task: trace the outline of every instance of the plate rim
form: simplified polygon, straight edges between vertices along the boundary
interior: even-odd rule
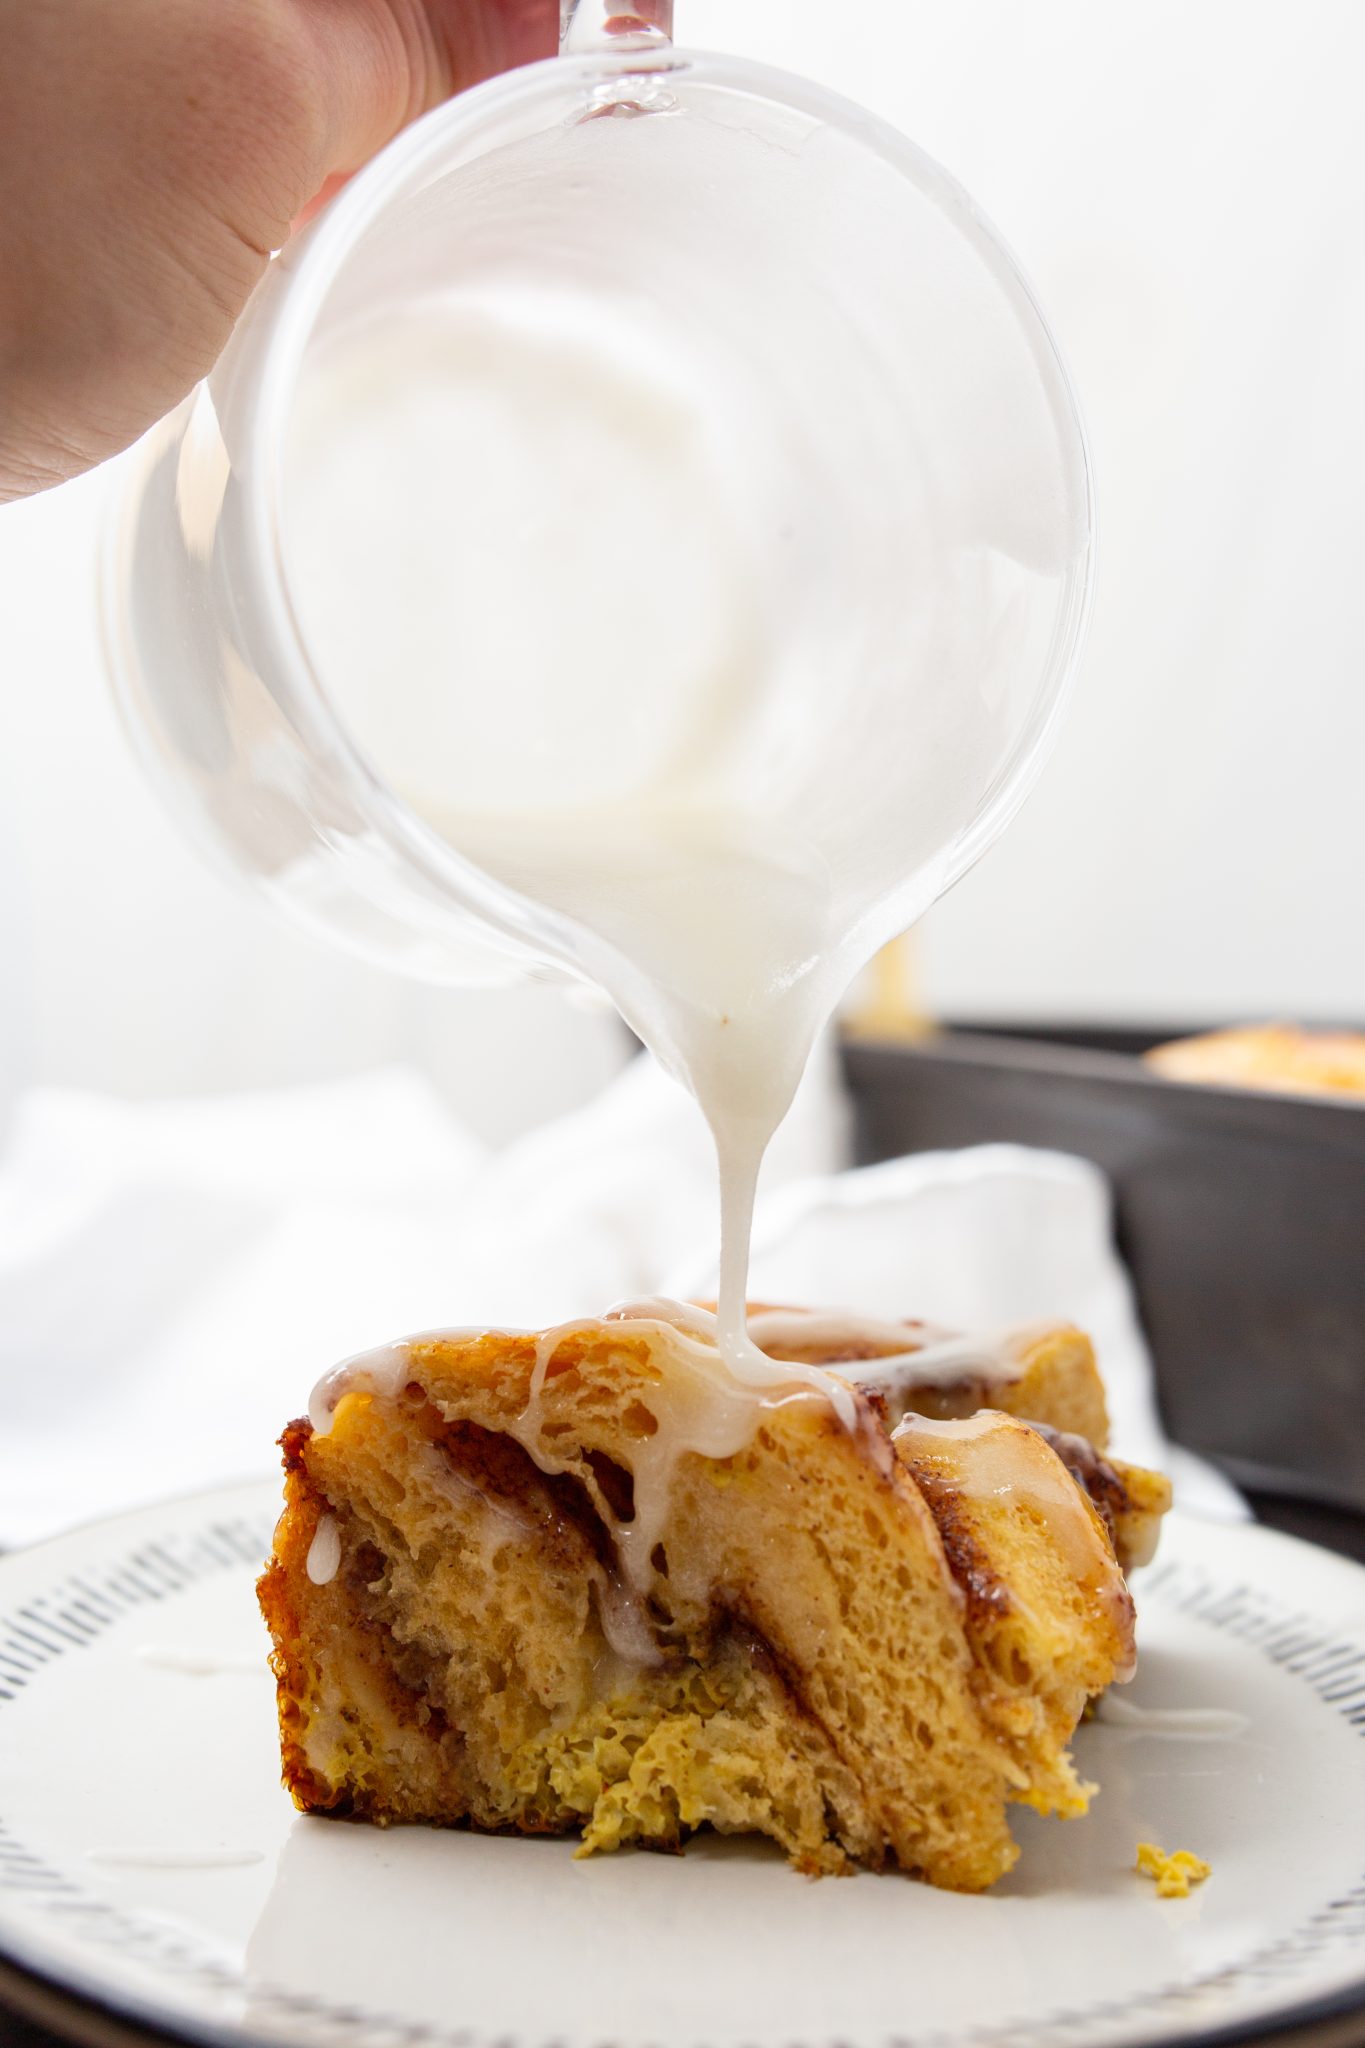
[[[198,2048],[299,2048],[302,2037],[247,2022],[224,2022],[178,2008],[132,1986],[110,1983],[76,1959],[55,1973],[49,1960],[32,1951],[21,1930],[0,1920],[0,2017],[14,1990],[12,2010],[62,2032],[65,2038],[96,2048],[130,2048],[134,2041],[190,2042]],[[1179,2035],[1135,2036],[1126,2048],[1360,2048],[1365,2041],[1365,2009],[1365,1963],[1356,1976],[1334,1990],[1301,1999],[1265,2019],[1232,2020]],[[33,1543],[0,1553],[0,1602],[11,1574],[96,1532],[110,1536],[150,1518],[198,1507],[267,1512],[273,1499],[284,1505],[279,1478],[263,1475],[188,1489],[74,1523]],[[1365,1564],[1307,1540],[1252,1521],[1228,1522],[1178,1509],[1179,1524],[1217,1533],[1215,1542],[1234,1532],[1254,1548],[1305,1553],[1343,1586],[1355,1584],[1365,1616]],[[454,2025],[442,2031],[423,2029],[424,2048],[433,2048],[461,2031]],[[496,2048],[532,2048],[500,2036]]]

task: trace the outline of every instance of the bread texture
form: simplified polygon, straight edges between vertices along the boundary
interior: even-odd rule
[[[767,1834],[807,1873],[891,1865],[953,1889],[984,1889],[1016,1860],[1006,1812],[1012,1801],[1066,1816],[1084,1811],[1091,1789],[1078,1780],[1066,1748],[1089,1697],[1132,1668],[1132,1605],[1113,1542],[1134,1482],[1086,1442],[1085,1456],[999,1408],[958,1416],[892,1415],[885,1393],[810,1365],[774,1366],[754,1380],[734,1373],[696,1321],[637,1314],[538,1334],[471,1332],[418,1338],[345,1369],[325,1392],[316,1417],[285,1430],[286,1504],[259,1596],[274,1641],[284,1780],[301,1809],[381,1822],[426,1822],[581,1836],[584,1852],[635,1843],[675,1849],[698,1827]],[[1039,1368],[1039,1404],[1075,1420],[1055,1373]]]

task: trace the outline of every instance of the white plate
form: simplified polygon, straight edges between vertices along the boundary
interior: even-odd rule
[[[0,1560],[0,1958],[103,2007],[201,2040],[369,2048],[832,2048],[1097,2048],[1235,2038],[1365,2005],[1365,1570],[1267,1531],[1171,1518],[1160,1561],[1140,1581],[1142,1664],[1129,1696],[1148,1708],[1216,1707],[1247,1718],[1243,1732],[1173,1736],[1092,1723],[1077,1738],[1082,1768],[1103,1786],[1089,1818],[1066,1824],[1019,1815],[1022,1863],[989,1897],[949,1896],[891,1875],[805,1882],[762,1843],[700,1837],[681,1859],[631,1853],[574,1863],[570,1844],[300,1819],[279,1787],[272,1696],[252,1587],[276,1514],[276,1486],[262,1483],[145,1509]],[[1161,1901],[1132,1865],[1140,1837],[1207,1856],[1214,1876],[1187,1901]]]

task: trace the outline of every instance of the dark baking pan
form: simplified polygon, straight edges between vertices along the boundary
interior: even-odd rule
[[[844,1048],[858,1156],[863,1163],[908,1152],[1005,1140],[1078,1154],[1102,1167],[1114,1188],[1119,1246],[1130,1270],[1153,1353],[1165,1422],[1174,1437],[1212,1458],[1258,1498],[1316,1503],[1324,1515],[1365,1516],[1365,1103],[1169,1082],[1145,1068],[1135,1054],[1167,1033],[1065,1031],[1046,1037],[1032,1026],[1027,1033],[952,1029],[910,1046],[853,1041]]]

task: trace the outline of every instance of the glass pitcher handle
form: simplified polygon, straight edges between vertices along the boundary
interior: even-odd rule
[[[560,0],[560,54],[577,54],[607,49],[644,50],[665,47],[673,40],[673,0]]]

